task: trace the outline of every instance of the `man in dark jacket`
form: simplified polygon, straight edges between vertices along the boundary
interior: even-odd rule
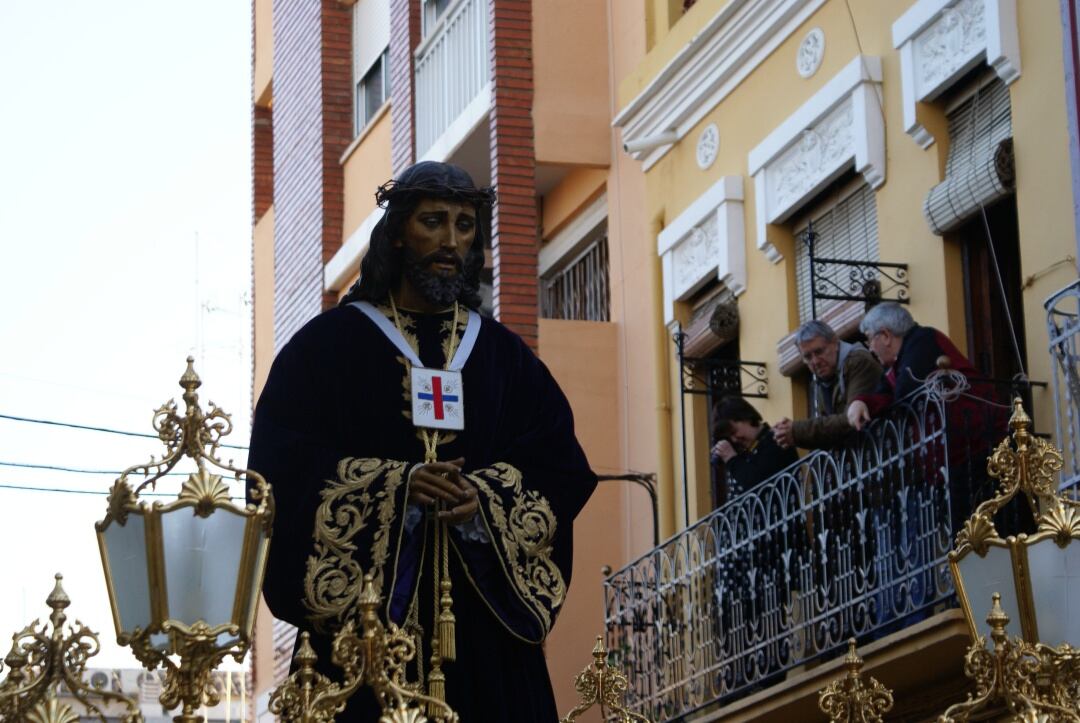
[[[831,448],[842,444],[853,429],[846,416],[846,408],[858,396],[872,392],[881,376],[882,369],[871,353],[861,345],[844,342],[826,322],[813,320],[803,324],[796,333],[795,341],[802,358],[813,375],[811,391],[813,415],[808,419],[793,421],[785,417],[773,426],[774,435],[780,447],[799,447],[805,449]]]

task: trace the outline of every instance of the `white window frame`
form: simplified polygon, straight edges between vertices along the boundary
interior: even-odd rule
[[[984,60],[1008,86],[1021,75],[1016,0],[919,0],[892,25],[893,46],[900,50],[904,128],[921,148],[928,148],[935,139],[918,121],[916,115],[916,103],[934,100],[951,87],[972,68]]]
[[[354,136],[359,136],[389,99],[389,76],[388,47],[378,57],[368,68],[362,76],[354,80]],[[368,115],[367,110],[367,95],[368,89],[365,83],[377,65],[381,79],[382,99],[378,106]]]
[[[743,206],[743,176],[725,176],[720,179],[661,231],[657,239],[657,250],[662,262],[665,325],[671,325],[675,319],[675,302],[688,300],[711,279],[719,279],[736,297],[746,290],[747,279],[745,249],[745,230]]]
[[[750,152],[748,159],[749,170],[755,181],[755,194],[757,247],[775,264],[784,257],[768,239],[767,225],[784,223],[810,200],[852,166],[876,190],[886,181],[886,165],[884,119],[880,85],[882,81],[881,58],[874,56],[857,55],[820,90],[782,123]]]

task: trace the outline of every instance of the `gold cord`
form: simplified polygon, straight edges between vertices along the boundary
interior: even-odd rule
[[[428,680],[428,694],[437,700],[445,701],[445,675],[442,670],[442,662],[456,660],[456,620],[452,610],[451,584],[449,570],[449,524],[437,516],[444,506],[441,501],[436,501],[433,571],[433,617],[436,623],[432,641],[431,670]],[[424,445],[425,465],[437,461],[437,449],[439,442],[439,430],[430,431],[421,427],[420,433]],[[453,318],[451,326],[451,337],[444,369],[448,369],[459,345],[458,328],[460,305],[455,301]],[[389,294],[389,300],[395,326],[403,338],[406,338],[393,295]],[[411,363],[406,359],[406,373],[411,375]],[[429,709],[429,715],[434,715],[435,708]]]

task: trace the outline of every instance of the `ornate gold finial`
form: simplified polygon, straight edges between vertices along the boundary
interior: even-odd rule
[[[66,626],[66,609],[72,602],[62,587],[62,574],[56,573],[54,586],[46,601],[51,611],[49,625],[39,625],[36,620],[14,635],[11,649],[4,661],[9,669],[7,677],[0,681],[0,720],[40,723],[76,723],[80,717],[68,704],[55,698],[59,688],[66,687],[85,708],[88,716],[105,720],[104,712],[99,704],[119,703],[126,709],[122,719],[126,723],[140,723],[143,719],[135,701],[121,694],[94,688],[83,683],[87,660],[98,653],[100,645],[97,635],[76,620],[77,627]]]
[[[188,393],[193,393],[200,387],[202,383],[200,378],[194,369],[194,357],[189,355],[186,359],[187,365],[186,369],[179,381],[179,385]]]
[[[1009,421],[1009,428],[1014,435],[1028,437],[1031,426],[1031,419],[1026,412],[1021,398],[1018,396],[1013,399],[1013,411]]]
[[[850,638],[848,652],[844,659],[845,674],[831,682],[826,688],[819,692],[819,709],[829,717],[830,721],[846,723],[881,723],[884,714],[892,708],[894,702],[892,692],[871,676],[865,683],[861,673],[864,662],[857,654],[856,639]]]
[[[628,683],[627,676],[607,662],[607,650],[601,636],[597,636],[596,643],[592,651],[593,661],[575,678],[575,687],[582,701],[562,719],[558,723],[573,723],[580,714],[594,706],[600,706],[601,715],[604,720],[613,720],[619,723],[649,723],[648,719],[643,716],[626,709],[623,703]],[[616,717],[610,718],[611,713]]]
[[[415,659],[418,652],[415,639],[395,624],[383,625],[376,613],[382,601],[375,588],[373,574],[367,573],[359,600],[361,634],[357,635],[354,621],[348,621],[335,636],[332,645],[332,661],[344,671],[343,681],[335,682],[315,670],[316,655],[310,644],[309,632],[302,632],[295,660],[297,669],[271,695],[269,708],[284,721],[299,721],[303,723],[331,723],[337,713],[343,711],[350,697],[362,686],[371,687],[384,712],[379,723],[458,723],[458,716],[445,702],[417,692],[419,685],[405,681],[406,666]]]

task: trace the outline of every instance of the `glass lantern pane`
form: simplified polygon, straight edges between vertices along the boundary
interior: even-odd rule
[[[241,622],[245,625],[251,624],[253,627],[258,600],[258,593],[261,581],[258,576],[259,572],[265,566],[269,547],[267,543],[266,534],[259,526],[256,530],[254,545],[254,563],[251,569],[245,572],[249,575],[248,584],[248,589],[254,593],[244,603],[246,607],[243,611],[244,618]],[[252,631],[248,630],[246,634],[250,637]]]
[[[976,630],[981,634],[988,636],[990,631],[985,621],[992,606],[992,594],[996,592],[1001,595],[1001,606],[1010,619],[1006,629],[1010,636],[1021,636],[1021,627],[1010,550],[1002,547],[989,547],[986,557],[982,558],[971,552],[958,563],[964,589],[972,609]]]
[[[146,552],[145,521],[141,514],[129,514],[126,523],[122,525],[114,521],[99,537],[112,579],[114,602],[119,614],[121,630],[130,633],[136,628],[147,629],[152,622],[149,577]]]
[[[195,516],[191,508],[183,508],[161,515],[165,563],[165,573],[168,596],[169,617],[189,625],[201,620],[213,627],[231,622],[244,532],[247,520],[244,516],[226,509],[217,509],[207,518]]]
[[[1080,644],[1080,543],[1074,542],[1062,549],[1051,539],[1046,539],[1027,547],[1028,563],[1032,586],[1039,637],[1039,642],[1054,646],[1067,642],[1075,646]]]

